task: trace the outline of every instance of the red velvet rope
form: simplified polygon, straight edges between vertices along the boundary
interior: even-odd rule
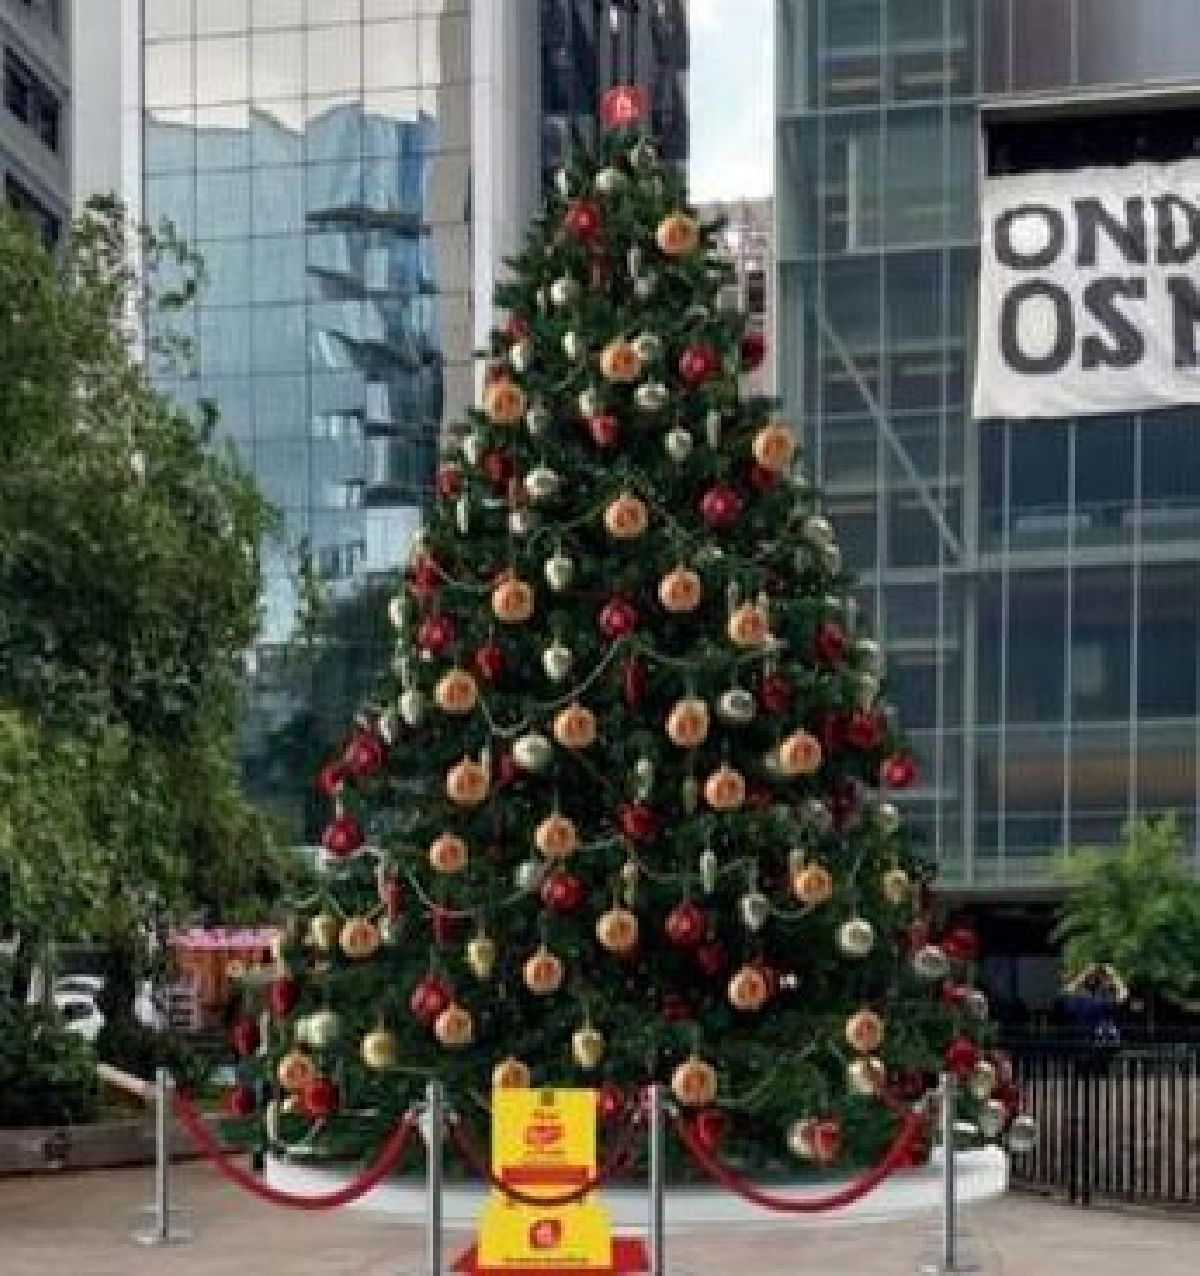
[[[796,1214],[818,1213],[842,1208],[869,1194],[904,1162],[912,1147],[923,1132],[924,1121],[920,1115],[910,1112],[903,1116],[900,1132],[880,1162],[845,1187],[821,1197],[799,1198],[782,1198],[764,1191],[735,1170],[720,1164],[683,1120],[674,1117],[677,1133],[693,1160],[720,1185],[762,1208],[776,1212]]]
[[[460,1121],[451,1115],[448,1124],[452,1139],[469,1168],[486,1181],[490,1187],[516,1203],[538,1207],[558,1208],[579,1202],[610,1179],[629,1163],[641,1131],[637,1118],[631,1121],[625,1138],[592,1178],[565,1194],[553,1196],[527,1194],[496,1177],[484,1157],[471,1142]]]
[[[230,1155],[214,1138],[196,1109],[184,1095],[176,1093],[174,1097],[175,1114],[200,1151],[207,1156],[224,1176],[242,1188],[266,1201],[280,1206],[309,1211],[327,1210],[346,1205],[360,1198],[377,1186],[399,1162],[414,1128],[414,1118],[406,1112],[384,1141],[374,1162],[358,1177],[343,1187],[331,1192],[309,1196],[300,1196],[273,1188],[235,1162]]]

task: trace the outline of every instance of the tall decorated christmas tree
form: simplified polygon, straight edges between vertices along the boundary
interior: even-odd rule
[[[914,766],[886,697],[879,646],[859,630],[833,533],[797,463],[795,431],[766,400],[741,396],[739,376],[763,357],[761,342],[726,301],[732,274],[673,171],[639,130],[637,92],[610,91],[600,144],[564,168],[496,300],[506,316],[491,338],[481,405],[453,440],[437,481],[437,500],[390,610],[396,636],[392,678],[317,781],[332,802],[321,896],[306,903],[280,953],[283,971],[265,992],[270,1021],[264,1042],[249,1018],[235,1027],[235,1044],[272,1095],[256,1128],[273,1146],[332,1156],[368,1152],[433,1074],[465,1118],[481,1120],[494,1086],[557,1084],[596,1087],[603,1117],[617,1119],[650,1079],[667,1084],[700,1138],[752,1163],[868,1161],[894,1136],[897,1102],[918,1103],[946,1064],[963,1075],[982,1127],[997,1133],[1014,1108],[1012,1087],[984,1044],[986,1003],[969,985],[970,933],[936,933],[926,912],[928,876],[891,797],[914,780]],[[234,1106],[249,1115],[252,1088],[241,1086]]]

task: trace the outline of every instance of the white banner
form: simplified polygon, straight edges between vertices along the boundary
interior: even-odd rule
[[[1066,417],[1200,403],[1200,159],[1167,164],[1147,164],[984,179],[978,339],[973,405],[974,417]]]

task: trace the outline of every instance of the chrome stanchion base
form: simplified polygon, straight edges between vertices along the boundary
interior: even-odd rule
[[[916,1270],[919,1276],[965,1276],[969,1273],[983,1273],[986,1268],[977,1250],[971,1243],[969,1238],[963,1238],[951,1266],[946,1263],[942,1254],[939,1241],[932,1244],[921,1254]]]
[[[151,1221],[135,1229],[131,1235],[133,1240],[139,1244],[148,1247],[186,1243],[194,1238],[194,1233],[191,1228],[179,1224],[176,1220],[191,1216],[191,1209],[171,1207],[168,1227],[164,1230],[157,1224],[157,1206],[149,1205],[141,1209],[140,1214],[151,1216]]]

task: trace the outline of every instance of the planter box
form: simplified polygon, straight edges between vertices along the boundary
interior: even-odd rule
[[[97,1122],[86,1125],[69,1125],[20,1129],[0,1129],[0,1173],[26,1173],[52,1170],[100,1168],[152,1164],[155,1158],[155,1136],[154,1121],[151,1115]],[[194,1149],[185,1132],[172,1122],[168,1136],[172,1157],[195,1156]],[[215,1132],[219,1118],[209,1117],[205,1121]]]

